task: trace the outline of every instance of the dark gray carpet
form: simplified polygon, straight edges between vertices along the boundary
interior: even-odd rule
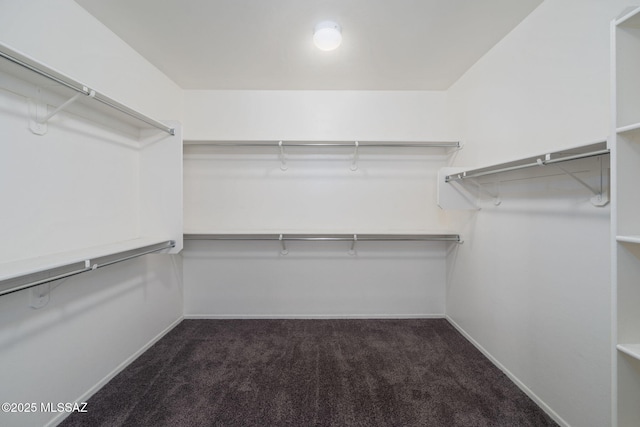
[[[185,320],[94,395],[88,402],[87,413],[74,413],[60,425],[67,427],[76,426],[435,426],[439,427],[556,426],[554,422],[444,319],[412,319],[408,320]]]

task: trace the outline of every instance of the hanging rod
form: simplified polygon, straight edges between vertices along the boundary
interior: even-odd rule
[[[421,148],[461,148],[462,144],[458,141],[418,142],[412,142],[400,141],[396,142],[382,141],[344,141],[326,142],[304,141],[267,140],[264,141],[184,141],[184,145],[201,145],[227,147],[277,147],[281,146],[288,147],[302,147],[306,146],[321,147],[353,147],[357,144],[359,147],[410,148],[414,147]]]
[[[7,279],[0,281],[0,296],[26,289],[57,280],[73,276],[137,257],[175,247],[175,241],[170,240],[164,242],[148,245],[111,254],[75,262],[53,268],[30,273]]]
[[[611,152],[606,146],[606,141],[596,143],[575,149],[560,152],[550,153],[510,162],[503,163],[484,168],[475,169],[455,174],[445,176],[445,182],[459,181],[470,178],[476,178],[487,175],[517,170],[539,166],[547,165],[581,159],[606,155]],[[581,151],[574,154],[569,154],[576,151]],[[584,151],[586,149],[591,151]]]
[[[280,254],[287,255],[289,252],[285,243],[287,241],[348,241],[352,242],[351,246],[348,252],[349,255],[355,255],[355,250],[356,242],[367,241],[433,241],[463,243],[460,236],[456,234],[184,234],[184,240],[200,240],[247,241],[251,240],[266,241],[279,241],[281,246]]]
[[[459,234],[184,234],[184,240],[231,240],[244,241],[248,240],[289,241],[373,241],[438,241],[461,242]]]
[[[79,93],[86,95],[105,105],[122,113],[145,123],[148,125],[161,130],[171,135],[175,135],[175,129],[134,110],[118,102],[55,70],[13,49],[0,42],[0,57],[4,58],[13,63]]]

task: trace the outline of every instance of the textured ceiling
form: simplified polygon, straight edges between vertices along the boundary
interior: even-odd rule
[[[540,0],[210,0],[75,0],[83,7],[184,89],[323,90],[442,90],[447,88],[542,2]],[[321,52],[312,44],[312,32],[316,22],[332,19],[342,25],[343,43],[336,51]]]

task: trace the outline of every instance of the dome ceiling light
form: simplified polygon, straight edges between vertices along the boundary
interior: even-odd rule
[[[313,39],[315,46],[324,51],[330,51],[335,49],[340,45],[342,40],[341,29],[339,25],[332,21],[323,21],[315,26]]]

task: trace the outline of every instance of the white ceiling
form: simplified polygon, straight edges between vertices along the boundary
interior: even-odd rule
[[[75,0],[82,6],[184,89],[341,90],[445,90],[493,46],[540,4],[543,0],[107,0]],[[342,26],[343,43],[337,50],[330,52],[319,51],[312,43],[312,32],[316,23],[326,19],[334,20]]]

